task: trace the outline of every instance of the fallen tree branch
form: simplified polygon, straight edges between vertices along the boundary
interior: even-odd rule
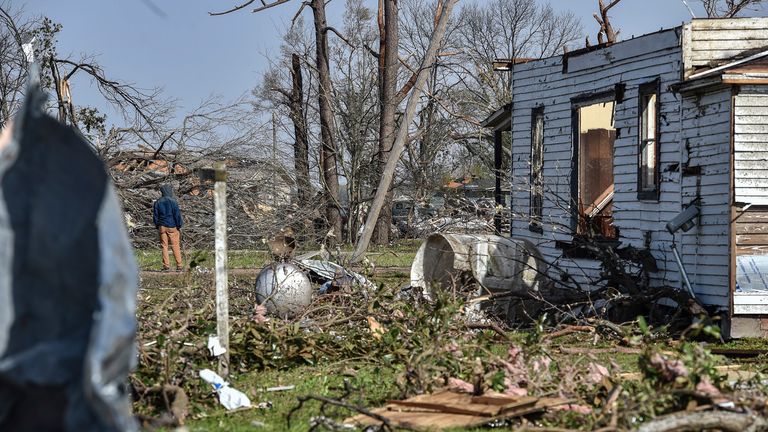
[[[544,336],[542,340],[551,340],[560,337],[575,333],[583,332],[594,333],[596,328],[592,326],[578,326],[572,325],[560,330],[555,331]]]
[[[568,354],[600,354],[611,353],[634,354],[641,354],[642,350],[638,348],[619,347],[603,348],[591,348],[569,347],[560,347],[559,349],[561,353]]]
[[[476,330],[492,330],[504,338],[505,340],[509,341],[510,339],[504,330],[495,323],[485,324],[478,324],[468,323],[466,325],[467,329]]]
[[[755,432],[768,430],[768,421],[763,417],[750,413],[743,414],[723,411],[711,411],[709,412],[697,412],[693,413],[687,412],[677,413],[655,419],[648,422],[642,425],[638,428],[638,432],[664,432],[695,431],[715,429],[730,432]]]

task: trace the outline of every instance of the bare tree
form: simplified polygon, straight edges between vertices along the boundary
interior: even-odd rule
[[[301,63],[299,55],[295,53],[291,53],[291,65],[292,87],[289,100],[290,112],[290,116],[294,126],[294,167],[296,171],[297,183],[297,194],[299,206],[308,206],[310,202],[312,188],[311,187],[309,173],[309,158],[308,131],[304,109],[303,82]]]
[[[399,63],[398,35],[399,31],[398,0],[379,0],[378,23],[380,36],[379,65],[378,71],[379,81],[380,109],[379,140],[378,158],[379,162],[379,174],[382,174],[389,158],[395,136],[396,118],[396,112],[399,104],[397,100],[397,87]],[[381,213],[377,221],[373,236],[374,244],[382,245],[388,243],[392,217],[392,208],[393,190],[386,191],[385,200]]]
[[[700,0],[709,18],[732,18],[747,10],[753,9],[757,9],[763,6],[765,0]]]
[[[318,105],[321,135],[321,152],[322,182],[326,197],[325,217],[330,230],[329,242],[340,241],[342,223],[339,196],[339,183],[337,167],[337,151],[333,135],[333,112],[331,104],[331,96],[332,92],[328,50],[328,31],[334,30],[327,25],[326,12],[326,5],[324,0],[309,0],[302,3],[296,15],[298,17],[305,7],[312,9],[315,34],[315,66],[318,77]],[[261,1],[261,6],[251,10],[255,13],[290,2],[292,0],[275,0],[271,2]],[[222,12],[211,13],[211,15],[223,15],[244,9],[256,1],[250,0],[242,4]]]
[[[81,130],[92,139],[98,150],[106,141],[106,117],[93,107],[76,106],[73,100],[73,80],[85,81],[96,86],[106,103],[120,114],[125,125],[118,128],[155,132],[152,141],[160,140],[158,132],[162,123],[169,118],[170,105],[161,99],[160,91],[156,89],[142,89],[133,84],[108,77],[103,69],[92,57],[84,56],[76,60],[57,53],[56,36],[62,29],[60,25],[45,17],[24,20],[20,11],[11,9],[3,2],[0,6],[0,20],[4,25],[0,26],[0,126],[13,116],[22,101],[28,78],[28,64],[22,49],[22,43],[32,42],[35,60],[39,63],[40,85],[54,94],[59,120]]]
[[[338,146],[340,152],[339,165],[346,182],[348,221],[346,229],[346,239],[354,242],[379,176],[377,166],[379,111],[379,81],[376,73],[379,58],[373,55],[370,46],[376,42],[377,36],[376,29],[373,23],[373,12],[364,6],[363,0],[347,0],[342,32],[349,36],[342,40],[338,40],[331,45],[332,62],[336,66],[332,74],[334,93],[333,105],[336,116],[336,134]]]
[[[430,189],[448,174],[458,178],[468,174],[489,175],[494,168],[493,150],[487,132],[479,125],[489,113],[510,102],[510,74],[493,71],[492,63],[497,59],[526,58],[541,58],[561,53],[564,47],[581,38],[581,26],[578,19],[571,13],[557,13],[548,5],[526,0],[490,0],[465,4],[448,30],[437,66],[430,75],[427,93],[429,99],[422,108],[427,111],[417,117],[422,121],[405,158],[405,176],[415,185],[427,185],[422,181],[413,181],[425,175],[431,176]],[[418,53],[424,51],[429,41],[433,3],[427,0],[403,0],[401,24],[401,48],[406,59],[418,58]],[[427,189],[415,193],[421,199],[427,198]]]
[[[438,17],[430,43],[417,74],[417,78],[414,83],[413,90],[408,101],[404,115],[396,136],[389,159],[381,178],[361,236],[356,245],[351,261],[355,262],[361,260],[369,245],[376,222],[386,199],[386,194],[392,182],[399,159],[405,146],[408,135],[409,125],[413,120],[418,103],[423,92],[428,76],[428,70],[434,66],[438,53],[439,48],[445,35],[452,9],[458,0],[446,0],[444,4],[438,3],[439,10],[434,14]]]
[[[615,43],[619,31],[615,31],[610,21],[610,17],[608,14],[609,10],[618,4],[622,0],[613,0],[606,5],[603,0],[598,0],[599,14],[595,13],[593,16],[600,26],[597,37],[598,41],[598,44],[611,43]],[[587,40],[587,45],[589,45],[588,38]]]

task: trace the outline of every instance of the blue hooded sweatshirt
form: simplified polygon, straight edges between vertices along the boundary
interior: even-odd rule
[[[179,207],[174,197],[172,187],[169,185],[163,185],[160,189],[162,197],[156,201],[153,206],[153,217],[154,225],[158,228],[162,226],[170,228],[182,228],[183,223]]]

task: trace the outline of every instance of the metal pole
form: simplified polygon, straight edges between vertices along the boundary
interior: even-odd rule
[[[226,351],[219,357],[218,374],[225,378],[228,374],[229,366],[228,311],[228,286],[227,253],[227,230],[226,189],[226,166],[224,162],[216,162],[214,166],[214,198],[215,220],[215,277],[216,299],[217,333],[220,344]]]
[[[676,246],[676,243],[673,238],[672,246],[671,247],[674,255],[682,276],[686,288],[689,293],[693,299],[697,299],[693,291],[686,271]]]

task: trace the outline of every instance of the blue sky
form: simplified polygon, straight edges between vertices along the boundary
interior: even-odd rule
[[[62,24],[63,29],[58,38],[60,55],[94,54],[110,76],[145,88],[162,87],[168,97],[177,99],[184,109],[192,109],[202,100],[212,95],[234,98],[257,86],[261,72],[267,67],[267,56],[278,52],[281,31],[294,15],[301,1],[296,0],[254,15],[247,10],[221,17],[209,17],[207,12],[237,4],[237,0],[26,0],[25,2],[13,1],[14,5],[22,4],[26,15],[45,15]],[[620,37],[625,38],[675,26],[691,18],[681,0],[623,0],[612,12],[614,26],[621,29]],[[571,10],[581,18],[585,30],[594,44],[598,27],[591,15],[596,10],[597,0],[551,0],[552,6],[559,10]],[[101,106],[96,92],[85,82],[75,81],[72,90],[74,103]],[[328,7],[329,23],[339,26],[345,0],[332,0]],[[697,14],[702,13],[695,0],[688,0]],[[366,0],[375,8],[376,0]],[[310,20],[312,14],[308,9],[305,13]]]

